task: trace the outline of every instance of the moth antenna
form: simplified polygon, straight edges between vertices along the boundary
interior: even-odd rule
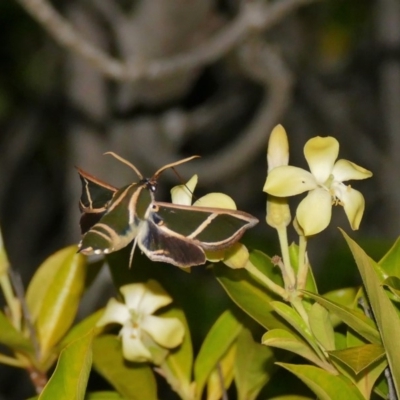
[[[177,166],[192,160],[196,158],[200,158],[200,156],[196,155],[168,164],[157,170],[155,174],[153,175],[152,180],[156,180],[160,175],[161,173],[167,169]]]
[[[171,167],[172,170],[178,178],[178,179],[181,183],[192,196],[196,201],[197,199],[197,198],[194,194],[189,188],[185,182],[185,181],[175,168],[176,167]]]
[[[143,176],[137,168],[131,163],[125,159],[113,152],[107,152],[103,154],[106,155],[110,155],[112,156],[121,162],[125,164],[135,171],[135,172],[142,181],[143,177]]]

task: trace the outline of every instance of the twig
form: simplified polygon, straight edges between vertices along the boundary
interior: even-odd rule
[[[298,7],[317,1],[315,0],[288,0],[275,2],[270,5],[256,2],[246,3],[236,19],[227,25],[211,38],[190,51],[163,59],[150,61],[125,62],[111,56],[102,50],[97,48],[79,34],[70,22],[65,18],[46,0],[15,0],[35,19],[42,25],[59,44],[80,55],[106,76],[112,79],[122,81],[133,81],[145,78],[152,79],[157,79],[208,64],[216,60],[231,50],[251,32],[266,30],[278,22],[286,15]]]

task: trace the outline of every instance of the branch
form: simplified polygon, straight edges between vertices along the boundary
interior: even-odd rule
[[[269,5],[257,2],[247,2],[235,20],[229,23],[212,37],[192,50],[175,56],[147,62],[140,61],[134,62],[125,62],[111,56],[81,37],[71,23],[66,19],[46,0],[15,0],[36,20],[40,23],[59,44],[78,54],[102,73],[109,78],[120,81],[133,81],[145,78],[150,79],[159,79],[164,77],[208,64],[216,60],[231,50],[251,32],[265,30],[277,23],[286,15],[298,7],[312,3],[317,0],[285,0],[277,1]]]

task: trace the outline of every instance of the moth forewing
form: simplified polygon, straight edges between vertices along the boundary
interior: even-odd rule
[[[136,236],[140,227],[141,218],[137,214],[137,205],[139,201],[142,204],[147,202],[147,208],[152,200],[151,192],[148,191],[145,184],[141,183],[136,183],[124,187],[117,191],[109,205],[107,211],[97,224],[94,225],[84,236],[81,242],[80,251],[84,254],[95,254],[110,253],[121,249],[129,244]]]

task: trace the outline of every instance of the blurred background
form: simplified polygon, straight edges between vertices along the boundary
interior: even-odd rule
[[[249,245],[273,254],[278,251],[276,235],[265,224],[265,194],[262,189],[266,176],[266,148],[269,132],[280,122],[288,131],[292,164],[304,167],[303,146],[312,136],[335,136],[341,144],[340,155],[374,172],[374,178],[350,183],[366,197],[366,209],[360,231],[350,234],[366,246],[369,253],[379,259],[398,235],[400,207],[400,2],[396,0],[190,0],[61,0],[55,1],[7,0],[0,3],[0,224],[11,263],[26,284],[42,260],[61,247],[79,241],[79,209],[80,183],[74,165],[116,186],[136,181],[133,171],[102,153],[112,151],[133,162],[146,177],[163,165],[194,154],[203,157],[177,169],[185,181],[195,173],[199,175],[198,196],[208,191],[222,191],[233,197],[239,208],[259,217],[260,223],[247,239]],[[336,226],[351,231],[342,209],[336,208],[331,227],[310,244],[311,262],[319,267],[321,291],[358,282],[355,267],[338,260],[345,249]],[[161,178],[157,199],[168,201],[170,187],[182,182],[169,170]],[[13,393],[5,373],[0,380],[0,399],[23,398]],[[223,307],[223,294],[215,294],[215,306],[204,312],[210,322]],[[191,279],[178,270],[179,279]],[[173,267],[166,266],[168,273],[176,274]],[[218,290],[212,282],[207,290]]]

